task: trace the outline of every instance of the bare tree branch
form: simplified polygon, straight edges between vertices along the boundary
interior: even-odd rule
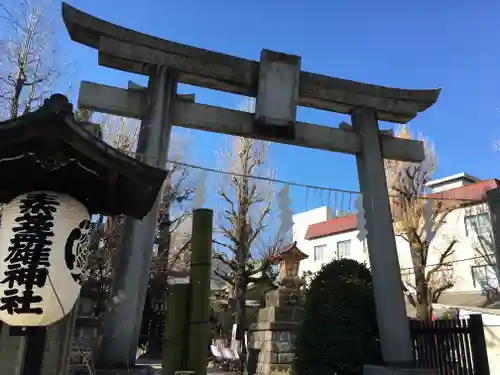
[[[223,273],[216,270],[214,270],[214,273],[222,279],[227,283],[234,287],[234,278],[231,277]]]
[[[70,73],[70,65],[64,61],[65,57],[61,52],[57,43],[59,38],[54,27],[53,17],[58,15],[52,4],[49,0],[22,0],[13,3],[11,7],[0,5],[0,18],[6,27],[6,32],[0,40],[0,54],[2,58],[0,65],[0,119],[15,118],[24,113],[34,110],[51,94],[52,90],[62,77]]]
[[[443,267],[451,265],[451,263],[446,261],[450,255],[454,252],[454,245],[459,242],[455,239],[454,239],[449,242],[449,243],[444,251],[440,254],[439,259],[436,265],[426,272],[429,278],[434,274],[443,268]],[[447,287],[445,290],[448,289]]]
[[[452,279],[452,263],[449,258],[453,255],[457,239],[450,239],[443,251],[439,251],[433,244],[434,236],[446,222],[449,213],[458,208],[459,204],[455,200],[431,199],[426,195],[426,185],[431,179],[436,168],[435,153],[428,141],[424,141],[426,158],[422,163],[412,163],[389,160],[385,161],[388,188],[391,195],[390,203],[393,216],[396,235],[408,242],[412,260],[414,280],[402,280],[403,291],[409,302],[417,309],[417,317],[422,320],[429,320],[432,315],[432,304],[437,302],[443,292],[453,287],[454,283]],[[411,135],[404,125],[399,132],[399,137],[410,139]],[[430,255],[437,257],[437,264],[427,270]],[[409,287],[414,293],[410,292]]]
[[[213,257],[228,268],[228,273],[223,275],[220,271],[216,273],[234,287],[232,298],[236,300],[236,308],[235,323],[244,330],[246,322],[246,294],[249,284],[258,280],[258,274],[266,271],[269,267],[268,260],[264,259],[257,260],[253,259],[264,253],[262,248],[271,247],[275,248],[273,244],[265,244],[264,235],[269,228],[273,204],[274,193],[270,183],[248,178],[249,175],[270,177],[273,173],[269,166],[268,143],[262,141],[246,138],[234,138],[234,143],[230,149],[219,152],[219,159],[225,164],[225,168],[239,175],[222,177],[217,190],[223,208],[218,212],[217,225],[222,237],[219,243],[219,250]],[[246,349],[243,344],[242,358],[246,357]],[[245,110],[251,110],[251,103],[247,103]],[[230,253],[223,254],[228,248]],[[242,360],[243,367],[246,361]]]
[[[408,290],[407,285],[409,284],[405,284],[402,280],[401,284],[401,288],[402,287],[404,295],[406,296],[413,307],[415,307],[417,306],[417,302],[410,291]]]
[[[189,208],[185,204],[190,201],[194,188],[189,171],[185,168],[175,163],[171,163],[168,167],[167,179],[162,190],[158,216],[157,238],[159,239],[158,250],[153,263],[152,274],[167,283],[168,274],[173,271],[185,271],[189,269],[191,249],[190,228],[184,233],[178,233],[180,228],[189,217]],[[103,137],[105,141],[120,151],[130,156],[135,156],[140,124],[135,120],[117,116],[103,116]],[[94,256],[94,264],[90,268],[103,270],[107,277],[111,276],[112,268],[112,259],[119,249],[124,216],[106,218],[103,225],[104,230],[100,230],[99,237],[99,256]],[[77,111],[77,118],[89,121],[93,114],[88,111]],[[171,158],[175,160],[177,156],[174,149]]]

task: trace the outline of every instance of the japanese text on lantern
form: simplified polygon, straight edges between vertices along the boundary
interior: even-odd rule
[[[41,192],[28,194],[20,202],[20,215],[15,219],[16,225],[12,229],[13,233],[8,250],[9,254],[4,260],[7,268],[4,273],[5,277],[0,283],[8,285],[0,301],[0,310],[5,310],[10,314],[42,314],[44,310],[36,305],[43,301],[42,296],[36,294],[36,289],[44,287],[48,279],[50,263],[51,239],[54,235],[53,229],[54,225],[54,214],[59,204],[56,196]]]

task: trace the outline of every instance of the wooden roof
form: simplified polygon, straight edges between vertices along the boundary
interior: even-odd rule
[[[29,191],[40,190],[48,190],[68,194],[85,204],[91,213],[100,213],[108,215],[125,214],[141,220],[151,209],[166,177],[167,171],[152,167],[126,155],[100,140],[74,120],[72,106],[66,97],[56,93],[36,111],[22,115],[16,119],[0,122],[0,173],[2,180],[0,187],[0,203],[7,203],[18,195]]]
[[[294,242],[284,247],[276,254],[270,257],[270,260],[278,262],[284,261],[282,260],[287,259],[293,258],[298,261],[303,260],[308,258],[309,256],[303,252],[297,247],[297,244],[298,243]]]

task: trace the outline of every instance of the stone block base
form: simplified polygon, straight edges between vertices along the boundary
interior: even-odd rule
[[[155,374],[155,370],[150,366],[136,366],[130,369],[97,369],[96,371],[96,375],[153,375]]]
[[[438,374],[437,370],[431,369],[408,369],[387,367],[370,365],[364,365],[363,370],[363,375],[436,375]]]
[[[290,373],[290,372],[292,368],[292,364],[279,364],[261,363],[257,363],[256,373],[260,375],[276,375],[280,373]]]

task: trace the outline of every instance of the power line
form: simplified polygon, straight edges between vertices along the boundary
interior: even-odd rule
[[[268,182],[273,182],[311,189],[329,191],[350,194],[362,194],[359,192],[346,190],[314,185],[304,184],[286,180],[276,179],[260,176],[248,175],[212,168],[205,167],[193,164],[177,161],[167,160],[168,163],[180,165],[189,168],[227,175],[245,178],[267,181]],[[448,264],[454,264],[456,263],[484,258],[484,256],[476,256],[474,257],[466,258],[458,260],[454,260],[450,262],[445,262]],[[462,201],[472,201],[469,199],[446,198],[446,199]],[[414,269],[411,267],[407,267],[405,268],[401,268],[401,271]],[[427,265],[427,267],[433,267],[439,264],[433,264],[431,265]],[[444,197],[439,198],[428,198],[431,199],[444,199]],[[495,255],[492,253],[486,256]],[[392,196],[398,196],[397,194]]]
[[[494,256],[494,253],[491,253],[491,254],[475,256],[475,257],[466,258],[457,260],[455,260],[448,262],[446,262],[440,263],[444,265],[442,266],[449,264],[453,264],[462,262],[467,261],[479,259],[483,259],[488,256]],[[413,267],[404,267],[406,268],[401,268],[401,271],[406,270],[412,270],[415,268]],[[438,265],[439,265],[439,263],[437,264],[426,265],[426,267],[434,267]]]
[[[341,189],[332,188],[328,187],[305,184],[284,180],[271,178],[262,176],[249,175],[212,168],[204,167],[197,165],[187,163],[183,162],[175,161],[168,160],[169,163],[175,164],[195,169],[216,173],[238,177],[260,180],[271,182],[279,183],[287,185],[318,190],[323,190],[343,193],[350,194],[361,194],[360,192]]]
[[[304,188],[308,189],[328,191],[340,193],[361,195],[361,192],[321,186],[300,183],[291,181],[272,178],[261,176],[249,175],[217,169],[197,165],[173,160],[167,160],[168,163],[179,165],[189,168],[227,175],[244,178],[259,180]],[[469,202],[471,201],[471,199],[448,197],[422,197],[422,199],[437,200],[451,200]],[[389,196],[396,197],[400,197],[400,195],[394,194],[393,195],[389,194]]]
[[[189,163],[167,159],[167,163],[174,164],[194,169],[215,173],[232,176],[277,183],[292,186],[315,190],[330,191],[330,192],[350,194],[361,195],[361,192],[315,185],[299,183],[292,181],[260,176],[250,175],[234,172],[213,168],[205,167]],[[434,200],[452,200],[468,202],[472,200],[462,198],[446,197],[440,196],[442,197],[422,197],[423,199]],[[129,152],[123,152],[126,154],[133,157],[137,157],[141,153]],[[389,194],[389,196],[396,197],[401,197],[397,194]]]

